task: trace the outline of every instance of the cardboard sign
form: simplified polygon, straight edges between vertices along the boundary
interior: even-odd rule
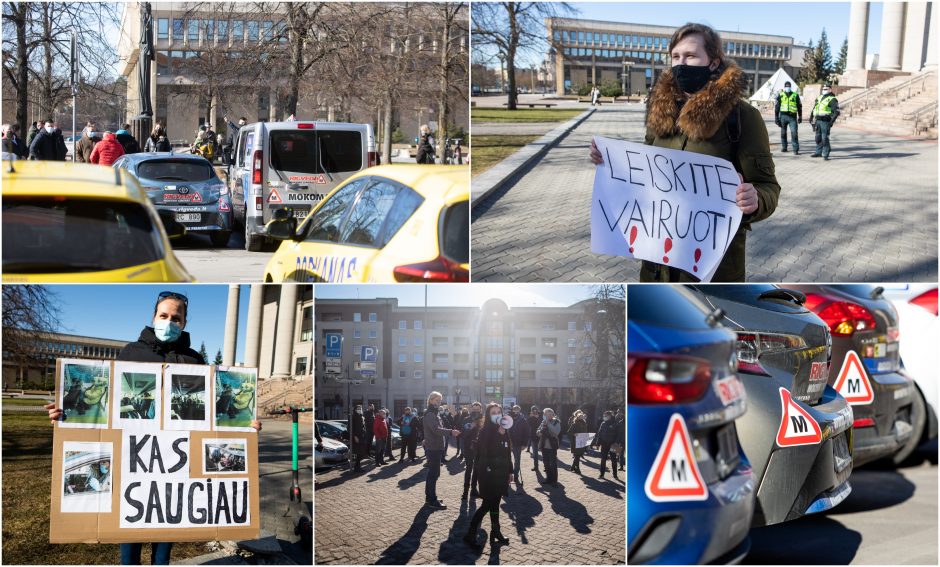
[[[260,506],[257,432],[241,425],[255,419],[254,396],[258,371],[245,368],[61,359],[57,361],[57,399],[65,410],[66,420],[57,422],[54,430],[49,542],[54,543],[116,543],[150,541],[196,541],[252,539],[260,535]]]
[[[594,433],[575,433],[575,448],[580,449],[589,446],[594,436]]]
[[[703,281],[710,281],[739,227],[742,214],[736,203],[736,192],[740,179],[732,164],[725,160],[705,155],[595,136],[594,141],[604,158],[604,163],[596,168],[591,209],[591,250],[595,253],[616,255],[645,260],[682,269]]]
[[[708,500],[708,489],[703,480],[691,447],[691,440],[684,420],[680,414],[675,413],[670,418],[666,433],[646,480],[644,487],[647,498],[656,502],[695,501]]]

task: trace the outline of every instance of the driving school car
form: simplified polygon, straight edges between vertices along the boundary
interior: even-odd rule
[[[386,165],[371,168],[352,176],[320,202],[299,227],[295,218],[282,211],[266,227],[266,235],[284,241],[265,267],[264,282],[465,282],[469,280],[469,166]]]
[[[211,163],[202,156],[187,154],[149,153],[125,154],[115,162],[113,167],[125,170],[136,176],[157,210],[166,210],[175,215],[176,221],[184,225],[188,231],[207,233],[214,247],[226,247],[232,233],[233,221],[231,202],[226,185],[217,175]]]
[[[260,251],[266,241],[265,224],[272,220],[276,211],[282,210],[302,220],[327,194],[355,173],[379,163],[371,125],[364,124],[304,121],[287,121],[283,122],[261,122],[244,125],[239,131],[227,177],[232,198],[235,218],[244,227],[246,251]]]
[[[151,203],[135,178],[120,171],[98,165],[40,161],[17,161],[11,169],[4,163],[3,182],[2,247],[3,281],[7,283],[76,282],[142,282],[191,281],[191,277],[173,254],[169,238],[185,234],[185,228],[170,217],[162,218]]]
[[[828,382],[848,400],[854,411],[854,443],[853,456],[856,466],[885,457],[893,458],[898,462],[912,452],[920,440],[913,435],[915,424],[921,424],[925,418],[923,404],[914,404],[920,400],[913,381],[900,370],[898,321],[895,309],[881,294],[881,289],[872,285],[797,285],[791,286],[806,294],[806,305],[829,325],[833,339],[832,361],[833,365]]]
[[[748,535],[754,508],[754,485],[750,462],[740,450],[735,420],[746,414],[748,399],[736,374],[735,335],[719,324],[720,314],[708,308],[688,288],[668,285],[632,286],[628,292],[628,473],[627,533],[628,563],[682,564],[739,562],[751,547]]]
[[[721,323],[737,334],[737,371],[747,394],[749,411],[737,420],[738,437],[752,467],[757,488],[757,505],[752,526],[775,524],[831,509],[845,499],[851,491],[849,480],[852,470],[852,407],[828,384],[831,343],[829,330],[824,322],[803,305],[802,293],[769,285],[740,284],[736,285],[697,285],[692,287],[711,309],[722,311]]]

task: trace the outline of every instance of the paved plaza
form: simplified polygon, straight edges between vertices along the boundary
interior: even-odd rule
[[[778,208],[772,217],[754,224],[747,243],[747,281],[784,282],[890,282],[935,281],[937,277],[937,141],[899,138],[843,128],[837,123],[833,130],[831,159],[827,162],[809,157],[814,147],[812,131],[807,122],[800,125],[801,155],[780,152],[779,129],[767,118],[777,177],[782,189]],[[604,105],[545,154],[537,164],[522,172],[472,210],[472,281],[505,282],[555,282],[638,281],[640,262],[623,258],[593,254],[590,250],[590,200],[595,169],[587,158],[592,135],[642,141],[645,106],[638,104]]]
[[[315,564],[621,564],[625,563],[625,518],[624,483],[611,478],[599,479],[599,457],[596,453],[582,463],[582,477],[571,472],[572,454],[566,450],[559,450],[559,483],[554,486],[540,486],[532,469],[530,454],[523,452],[523,489],[510,488],[509,495],[503,501],[500,514],[502,532],[511,542],[493,549],[488,542],[478,554],[464,544],[462,538],[481,500],[460,501],[465,467],[452,458],[442,466],[437,492],[448,508],[438,511],[423,506],[426,471],[423,457],[415,463],[398,463],[397,449],[394,462],[377,468],[363,462],[363,472],[353,473],[344,469],[317,474],[315,484]],[[491,527],[487,517],[480,528],[488,536]]]

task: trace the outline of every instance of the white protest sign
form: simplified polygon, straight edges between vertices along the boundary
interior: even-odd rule
[[[588,446],[591,442],[594,436],[594,433],[576,433],[575,436],[576,443],[574,448],[583,448]]]
[[[605,161],[596,169],[591,208],[591,250],[595,253],[615,255],[645,260],[681,269],[705,281],[710,281],[736,233],[743,216],[736,203],[736,189],[740,181],[733,165],[726,160],[706,155],[595,136],[594,141]]]

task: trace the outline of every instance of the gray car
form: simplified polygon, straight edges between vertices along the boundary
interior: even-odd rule
[[[185,226],[188,232],[205,232],[215,247],[225,247],[230,240],[233,222],[232,204],[228,189],[209,161],[198,155],[159,152],[126,154],[115,162],[113,167],[126,170],[136,176],[157,210],[168,210],[175,214],[176,221]]]

